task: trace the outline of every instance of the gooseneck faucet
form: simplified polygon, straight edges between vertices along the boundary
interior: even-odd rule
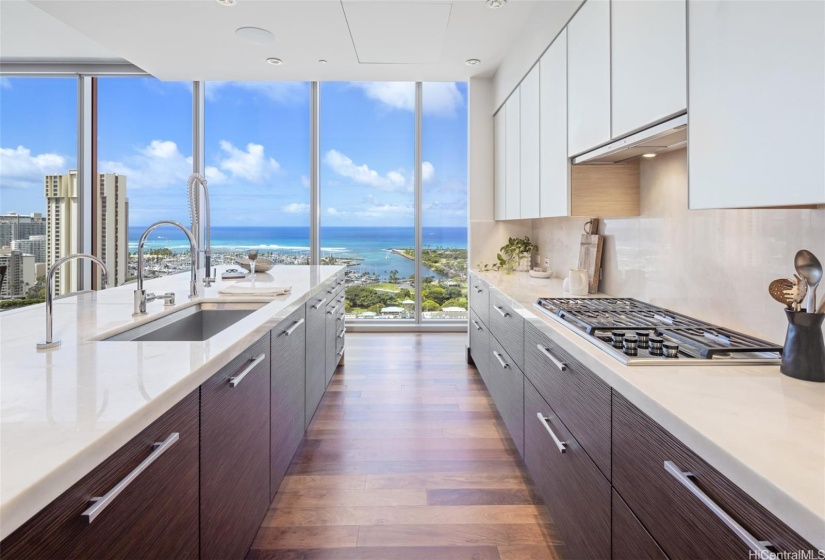
[[[149,226],[144,232],[140,238],[138,245],[137,282],[137,288],[134,292],[134,310],[133,315],[145,315],[147,302],[163,298],[168,306],[174,304],[174,293],[168,293],[160,297],[153,294],[147,294],[143,287],[144,253],[144,246],[149,234],[157,228],[163,226],[173,226],[182,230],[186,235],[190,243],[191,256],[190,299],[197,297],[198,293],[197,286],[197,243],[191,231],[178,222],[172,221],[159,221]]]
[[[192,231],[197,239],[203,239],[203,247],[205,271],[204,276],[204,285],[209,288],[215,280],[215,276],[212,274],[211,261],[211,241],[210,210],[207,180],[204,176],[198,173],[194,173],[189,176],[187,183],[189,203],[190,217],[192,224]],[[204,194],[204,210],[205,218],[204,223],[201,222],[196,185],[200,185]]]
[[[106,265],[102,260],[95,256],[90,254],[81,253],[79,254],[72,254],[57,260],[50,268],[46,276],[46,340],[37,343],[37,349],[41,350],[57,348],[61,345],[61,340],[53,340],[53,293],[54,275],[61,265],[70,260],[79,259],[88,259],[98,264],[103,269],[102,282],[104,290],[108,284],[108,269]]]

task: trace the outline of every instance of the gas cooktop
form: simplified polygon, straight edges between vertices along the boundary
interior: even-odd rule
[[[779,365],[781,358],[781,346],[768,342],[630,298],[539,298],[535,304],[536,308],[579,334],[627,365],[720,365]]]

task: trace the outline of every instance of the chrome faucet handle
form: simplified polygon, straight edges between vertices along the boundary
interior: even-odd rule
[[[216,280],[217,273],[216,271],[216,267],[212,267],[212,275],[210,276],[205,276],[203,280],[204,282],[204,286],[206,287],[210,287]]]
[[[175,305],[175,292],[168,292],[155,298],[164,300],[164,307],[170,307]]]

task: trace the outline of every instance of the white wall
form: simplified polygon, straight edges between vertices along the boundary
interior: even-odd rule
[[[538,2],[526,25],[519,35],[519,39],[514,43],[500,65],[494,78],[494,92],[492,102],[492,113],[497,110],[541,56],[583,3],[583,0],[546,0]]]
[[[599,231],[606,236],[602,264],[604,270],[600,290],[613,296],[632,297],[779,343],[783,342],[787,325],[782,306],[768,295],[768,284],[774,279],[793,276],[793,257],[798,249],[810,249],[822,260],[825,256],[825,209],[773,209],[687,210],[688,185],[686,149],[641,161],[641,216],[636,218],[604,220]],[[553,272],[560,276],[577,263],[580,238],[585,218],[547,218],[533,221],[533,232],[543,256],[550,257]],[[822,301],[825,291],[819,289],[818,300]]]

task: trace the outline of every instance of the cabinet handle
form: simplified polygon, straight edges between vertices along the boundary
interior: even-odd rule
[[[510,314],[504,310],[501,306],[494,306],[494,310],[495,309],[504,317],[510,317]]]
[[[344,335],[345,335],[346,329],[342,329],[340,333],[338,334],[337,338],[342,339],[343,339]]]
[[[329,314],[334,314],[337,310],[339,306],[338,305],[334,305],[329,311],[326,312]]]
[[[566,453],[567,449],[567,443],[561,441],[551,428],[548,422],[549,418],[545,417],[541,412],[537,413],[537,417],[545,429],[549,434],[553,440],[558,449],[560,453]]]
[[[163,442],[154,442],[152,453],[124,478],[119,482],[107,493],[101,497],[95,497],[91,499],[92,504],[80,515],[90,524],[112,503],[123,490],[127,487],[155,461],[173,445],[179,440],[179,433],[175,432],[170,434]]]
[[[251,360],[245,368],[236,376],[230,378],[229,380],[230,386],[234,388],[234,387],[238,386],[245,376],[251,372],[259,363],[265,359],[266,355],[263,353],[257,356]]]
[[[340,316],[336,317],[336,321],[341,321],[345,318],[344,315],[338,315]]]
[[[692,494],[733,532],[742,541],[748,546],[751,551],[762,552],[771,552],[767,547],[773,545],[768,541],[761,541],[756,538],[737,522],[704,492],[698,486],[692,479],[696,478],[693,473],[681,470],[673,461],[664,461],[664,468],[670,474],[684,487]]]
[[[568,367],[567,363],[559,361],[555,356],[553,356],[549,349],[545,347],[538,343],[537,346],[538,350],[543,354],[562,372],[567,371]]]
[[[478,285],[475,285],[474,287],[476,292],[478,293],[482,293],[483,291],[483,289],[479,288]]]
[[[282,333],[285,336],[290,336],[298,327],[299,326],[305,322],[305,318],[301,318],[293,323],[291,326]]]
[[[319,309],[321,305],[325,303],[327,300],[327,298],[325,297],[319,301],[314,305],[311,307],[314,309]]]
[[[473,325],[475,326],[478,331],[481,331],[482,329],[478,322],[474,320],[472,320]]]
[[[502,367],[502,368],[506,368],[505,369],[509,367],[508,365],[503,358],[502,354],[494,350],[493,353],[494,355],[497,359]]]
[[[344,348],[343,348],[337,353],[337,357],[342,357],[344,352]]]

